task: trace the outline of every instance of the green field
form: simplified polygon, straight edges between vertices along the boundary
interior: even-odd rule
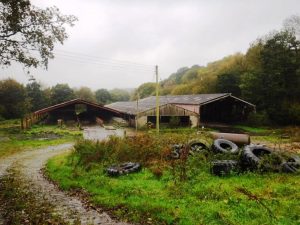
[[[209,224],[300,224],[300,188],[300,174],[252,173],[232,174],[228,177],[217,177],[210,174],[209,157],[200,154],[193,157],[189,157],[185,164],[174,165],[160,160],[161,156],[155,156],[156,149],[150,144],[148,139],[138,139],[132,142],[139,146],[135,149],[130,145],[130,141],[125,143],[121,140],[112,143],[104,144],[99,143],[94,146],[89,142],[77,144],[77,150],[70,155],[59,156],[50,160],[47,165],[48,176],[59,184],[62,189],[71,191],[86,190],[90,195],[90,200],[96,205],[104,208],[119,218],[143,224],[177,224],[184,225]],[[149,156],[140,159],[146,165],[141,172],[113,178],[107,176],[104,171],[109,163],[128,160],[131,156],[133,161],[138,159],[142,151],[150,151]],[[140,143],[144,143],[146,149],[140,150]],[[184,168],[185,172],[184,180],[181,176]],[[162,142],[169,142],[164,136]],[[156,146],[164,147],[154,141]]]
[[[25,130],[20,129],[20,120],[8,120],[0,122],[0,139],[1,143],[0,148],[0,157],[4,157],[21,151],[26,150],[47,146],[60,144],[68,142],[73,142],[77,138],[82,136],[82,132],[75,128],[58,128],[57,126],[43,125],[34,125],[31,129]]]

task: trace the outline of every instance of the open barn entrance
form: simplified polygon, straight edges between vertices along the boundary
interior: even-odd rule
[[[200,106],[200,119],[201,123],[230,123],[244,121],[246,120],[249,113],[249,112],[253,111],[253,107],[248,105],[247,103],[233,97],[229,96],[229,97],[205,104]]]
[[[191,126],[190,117],[188,116],[160,116],[160,123],[162,126],[173,127],[171,126],[178,127],[176,126],[185,127]],[[148,124],[149,122],[153,124],[155,127],[156,123],[156,116],[147,116],[147,120]]]
[[[119,116],[119,112],[115,110],[107,108],[98,104],[86,101],[79,99],[75,99],[70,101],[62,103],[42,109],[35,112],[33,114],[46,116],[45,122],[49,124],[55,124],[58,120],[62,120],[66,123],[72,124],[73,123],[79,123],[83,125],[94,124],[96,123],[96,119],[99,118],[107,123],[113,116]]]

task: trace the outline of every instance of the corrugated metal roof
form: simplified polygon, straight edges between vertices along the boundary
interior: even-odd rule
[[[229,93],[219,93],[215,94],[208,94],[186,95],[174,95],[160,96],[159,101],[159,105],[172,104],[185,105],[183,104],[190,105],[199,105],[199,106],[203,105],[225,98],[229,96],[234,98],[239,101],[241,101],[250,106],[255,108],[255,105],[233,96]],[[128,114],[135,115],[142,112],[152,109],[156,107],[156,96],[151,96],[146,98],[138,100],[138,106],[136,101],[121,102],[117,102],[110,104],[106,105],[106,107],[122,112]]]
[[[118,114],[120,114],[120,112],[115,110],[112,108],[106,107],[102,105],[95,103],[80,99],[75,99],[71,100],[61,103],[48,107],[44,108],[34,112],[34,114],[41,114],[49,112],[56,109],[64,107],[69,105],[76,104],[83,104],[88,105],[104,110],[112,112]]]
[[[222,93],[220,94],[208,94],[186,95],[174,95],[160,96],[159,101],[160,105],[171,104],[177,104],[196,105],[200,105],[213,100],[217,100],[217,99],[226,97],[231,95],[228,93]],[[136,115],[136,114],[153,108],[156,107],[156,98],[155,96],[151,96],[146,98],[138,100],[138,106],[136,101],[121,102],[117,102],[110,104],[104,106],[124,113],[129,114]]]
[[[160,96],[160,103],[165,104],[169,103],[176,104],[193,104],[198,105],[217,98],[224,97],[230,95],[229,93],[222,93],[220,94],[207,94],[187,95],[174,95]],[[139,101],[140,103],[155,104],[156,100],[156,97],[154,96],[150,96]]]

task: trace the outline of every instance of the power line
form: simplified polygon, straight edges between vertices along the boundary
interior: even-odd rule
[[[156,66],[152,65],[144,64],[130,61],[114,59],[106,57],[97,56],[84,54],[85,53],[74,52],[62,50],[57,50],[53,52],[55,53],[66,54],[70,56],[78,57],[83,58],[87,58],[95,60],[96,59],[100,61],[105,61],[117,63],[119,64],[140,66],[147,67],[151,68],[150,67],[154,68]]]
[[[80,63],[85,65],[88,64],[92,64],[102,68],[102,69],[117,70],[121,71],[128,70],[132,70],[140,72],[154,73],[154,67],[151,71],[151,69],[135,67],[131,67],[122,65],[115,64],[103,63],[93,61],[89,61],[77,58],[71,58],[62,56],[58,56],[60,57],[60,59],[66,60],[70,62],[76,63]]]

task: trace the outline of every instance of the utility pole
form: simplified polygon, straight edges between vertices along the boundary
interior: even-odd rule
[[[156,64],[155,68],[156,80],[156,131],[158,135],[159,133],[159,90],[158,75],[158,67]]]
[[[136,116],[135,120],[136,124],[136,133],[138,130],[138,119],[139,105],[138,106],[139,102],[139,94],[137,91],[137,99],[136,112]]]

